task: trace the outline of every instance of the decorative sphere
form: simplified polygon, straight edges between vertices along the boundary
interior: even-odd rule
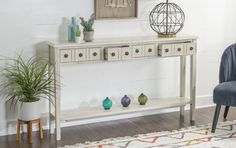
[[[166,2],[167,3],[161,3],[155,6],[153,10],[151,11],[149,19],[151,28],[160,35],[174,35],[178,33],[183,28],[185,19],[185,15],[181,8],[178,5],[174,3],[170,3]]]

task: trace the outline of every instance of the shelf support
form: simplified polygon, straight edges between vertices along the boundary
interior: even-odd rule
[[[196,97],[196,54],[194,54],[190,56],[190,102],[191,100],[190,109],[190,124],[193,125],[195,124],[195,111],[196,99],[195,101]]]

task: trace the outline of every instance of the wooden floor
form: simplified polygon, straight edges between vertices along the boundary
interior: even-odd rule
[[[107,138],[127,136],[132,136],[138,134],[142,134],[159,131],[175,130],[180,128],[179,115],[178,111],[173,113],[161,114],[135,118],[116,121],[105,122],[93,124],[83,125],[71,127],[63,128],[62,131],[62,140],[56,144],[55,137],[49,135],[49,131],[44,130],[44,140],[40,143],[39,137],[39,133],[37,132],[34,133],[33,144],[27,144],[27,135],[25,134],[22,135],[22,141],[18,143],[15,139],[15,135],[6,136],[0,137],[0,148],[53,148],[58,146],[71,145],[78,143],[82,143],[86,141],[96,141],[101,140]],[[211,123],[213,118],[214,108],[205,108],[203,109],[198,109],[196,113],[196,125],[206,124],[207,123]],[[236,118],[235,113],[236,115],[236,110],[233,108],[231,108],[228,116],[228,120],[235,120]],[[185,115],[185,126],[189,126],[189,112],[187,111]],[[223,107],[221,113],[219,121],[223,121],[222,120]]]

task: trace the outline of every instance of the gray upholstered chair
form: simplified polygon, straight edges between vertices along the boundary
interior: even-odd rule
[[[229,46],[224,52],[221,59],[220,71],[219,78],[220,84],[216,86],[213,92],[213,98],[214,102],[216,105],[215,111],[212,128],[212,133],[216,132],[215,131],[219,116],[221,107],[222,105],[226,106],[225,109],[224,115],[224,119],[225,121],[229,110],[230,105],[231,106],[236,106],[236,44],[232,44],[234,45]]]

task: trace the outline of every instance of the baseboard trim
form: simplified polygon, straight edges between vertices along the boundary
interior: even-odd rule
[[[138,117],[156,114],[170,113],[171,112],[179,111],[179,108],[171,108],[169,109],[155,110],[151,111],[134,113],[120,115],[95,118],[80,120],[68,122],[62,122],[61,125],[62,127],[66,127],[79,125],[86,124],[102,122],[118,120],[130,118]],[[16,120],[7,120],[9,121],[4,121],[0,122],[0,136],[2,136],[16,134]],[[203,108],[215,106],[212,100],[212,95],[206,95],[204,96],[198,96],[196,100],[196,108]],[[43,129],[49,129],[47,118],[48,117],[45,117]],[[33,128],[33,131],[37,131],[38,129],[35,125]],[[186,110],[189,110],[189,106],[190,105],[186,106]],[[25,132],[27,128],[24,128],[23,131]]]

